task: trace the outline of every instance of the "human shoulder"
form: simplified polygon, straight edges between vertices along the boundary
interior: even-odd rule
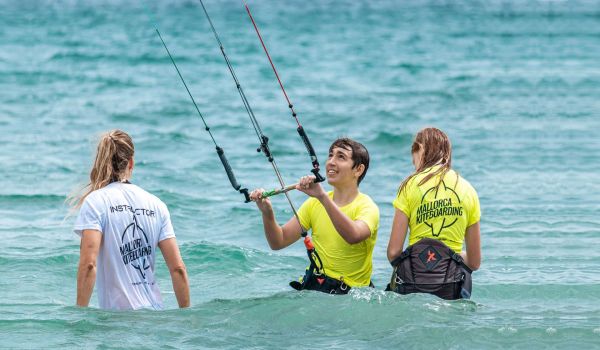
[[[363,221],[369,227],[371,234],[376,234],[379,227],[380,213],[378,207],[371,197],[366,194],[360,192],[354,202],[354,209],[351,215],[351,219],[356,221],[357,220]]]
[[[368,205],[377,206],[370,196],[362,192],[359,192],[359,193],[355,200],[356,203],[366,204]]]
[[[415,190],[421,185],[421,181],[423,181],[426,176],[436,169],[436,167],[434,166],[412,174],[407,177],[406,183],[403,189],[403,191],[407,191],[411,192]],[[435,180],[434,179],[434,178],[430,178],[429,181]]]
[[[479,207],[479,198],[477,192],[470,182],[462,176],[456,172],[453,173],[458,176],[456,185],[453,183],[452,185],[462,199],[466,203],[470,206]]]
[[[125,184],[125,186],[127,186],[132,189],[137,194],[141,196],[144,196],[149,200],[158,202],[163,203],[160,199],[159,197],[148,191],[138,185],[130,183],[131,184]]]
[[[461,187],[463,187],[463,188],[465,192],[477,194],[476,190],[475,189],[470,182],[463,177],[456,173],[459,182]]]
[[[419,193],[419,184],[427,174],[426,172],[419,172],[408,176],[403,182],[401,186],[398,190],[396,194],[396,198],[404,198],[406,199],[415,195]]]
[[[89,193],[85,198],[83,202],[85,204],[91,205],[95,204],[99,202],[103,202],[107,196],[107,195],[106,185],[105,187],[95,190]]]
[[[379,212],[379,209],[377,205],[370,196],[364,193],[360,192],[359,193],[359,194],[353,203],[355,207],[360,209],[361,210],[365,210],[370,211]]]
[[[167,206],[159,197],[137,185],[133,184],[128,184],[128,186],[133,186],[136,192],[145,197],[149,201],[153,203],[162,210],[168,211],[166,210],[168,210]]]

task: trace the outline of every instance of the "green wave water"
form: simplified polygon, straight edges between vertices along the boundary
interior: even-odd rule
[[[600,3],[596,1],[333,1],[249,1],[250,5],[287,90],[323,164],[331,141],[342,135],[358,139],[371,151],[371,167],[360,189],[374,199],[381,210],[381,225],[374,255],[373,288],[357,289],[345,297],[294,291],[287,284],[300,276],[308,263],[301,242],[274,253],[266,244],[258,211],[231,188],[209,138],[153,29],[157,23],[218,142],[224,149],[240,183],[249,188],[278,186],[270,165],[256,150],[257,141],[198,1],[53,1],[19,2],[0,0],[0,239],[0,348],[335,348],[497,349],[516,348],[597,348],[600,343],[600,175]],[[74,308],[79,241],[72,231],[73,220],[64,201],[67,194],[86,184],[98,133],[120,127],[131,134],[136,145],[136,166],[133,181],[163,199],[169,207],[191,282],[192,308],[179,311],[162,257],[156,263],[166,311],[111,312],[98,310],[95,294],[90,309]],[[478,189],[482,208],[482,268],[474,274],[473,299],[449,302],[427,295],[403,296],[382,292],[392,272],[385,255],[393,214],[392,201],[401,180],[411,172],[410,144],[416,131],[431,124],[445,130],[453,141],[453,166]],[[254,111],[267,136],[287,184],[310,171],[310,163],[280,91],[241,2],[236,0],[206,0],[206,5]],[[283,198],[273,198],[278,220],[284,223],[292,214]],[[299,193],[290,193],[296,206],[306,199]]]

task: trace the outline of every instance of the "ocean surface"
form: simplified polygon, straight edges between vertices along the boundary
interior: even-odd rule
[[[302,242],[274,253],[265,242],[259,211],[231,188],[210,139],[155,32],[158,26],[216,139],[225,150],[239,182],[249,189],[278,187],[272,168],[257,148],[257,138],[198,1],[0,1],[0,348],[262,348],[411,349],[600,348],[600,1],[248,1],[295,108],[324,165],[329,144],[341,135],[362,141],[371,153],[371,166],[360,188],[380,205],[381,221],[374,256],[373,289],[356,289],[346,297],[294,291],[287,284],[300,276],[307,262]],[[162,256],[156,263],[165,311],[108,312],[99,310],[95,293],[89,309],[74,308],[79,245],[64,197],[86,184],[99,133],[118,127],[132,134],[136,147],[136,166],[132,181],[160,197],[168,205],[191,283],[192,308],[179,311]],[[385,254],[393,213],[392,201],[400,181],[412,171],[410,148],[414,133],[426,126],[436,126],[447,132],[454,144],[453,165],[476,188],[480,196],[483,264],[475,274],[472,300],[447,302],[428,295],[401,296],[382,291],[392,274]],[[286,103],[241,1],[206,0],[206,6],[287,183],[292,183],[310,171],[310,162]],[[292,212],[282,196],[273,200],[279,222],[287,221]],[[306,199],[301,193],[290,194],[297,207]]]

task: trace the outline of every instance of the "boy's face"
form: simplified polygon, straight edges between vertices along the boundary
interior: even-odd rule
[[[359,166],[353,169],[354,163],[352,156],[352,150],[339,147],[334,147],[329,154],[326,164],[326,175],[328,183],[333,186],[357,185],[357,181],[361,173],[364,166]]]

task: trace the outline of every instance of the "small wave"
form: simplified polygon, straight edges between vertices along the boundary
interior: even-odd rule
[[[103,60],[101,61],[110,60],[120,60],[122,56],[118,55],[113,55],[97,53],[85,53],[68,51],[66,52],[59,52],[49,57],[48,61],[61,61],[65,60],[84,61],[96,61]]]
[[[418,74],[420,72],[426,69],[427,67],[423,66],[425,65],[406,63],[401,63],[396,65],[392,68],[396,68],[403,69],[412,75]]]
[[[45,194],[0,194],[0,200],[3,204],[10,203],[21,203],[26,202],[32,204],[37,204],[51,202],[60,202],[64,201],[66,197],[65,195]]]
[[[181,246],[181,253],[190,264],[211,265],[218,265],[224,268],[228,266],[238,266],[243,270],[249,270],[255,267],[263,265],[273,265],[270,261],[276,255],[253,249],[240,247],[231,245],[218,244],[205,242],[199,243],[187,243]],[[238,267],[233,268],[238,269]]]
[[[412,134],[405,133],[401,133],[397,134],[385,131],[379,131],[375,136],[370,142],[379,145],[385,145],[389,146],[391,145],[403,147],[404,146],[408,146],[411,144],[413,136]]]
[[[56,61],[57,62],[67,61],[84,62],[93,62],[100,61],[105,62],[109,61],[120,62],[124,62],[135,65],[140,64],[145,64],[170,63],[169,56],[146,53],[135,56],[130,56],[119,54],[112,54],[104,52],[88,52],[66,51],[62,51],[54,54],[47,59],[48,62]],[[180,64],[194,62],[194,60],[188,57],[182,55],[177,57],[177,63]]]
[[[48,266],[64,264],[69,263],[75,263],[79,260],[79,255],[74,246],[73,248],[73,253],[63,253],[51,255],[43,255],[35,254],[27,255],[25,254],[5,256],[0,256],[0,266],[13,266],[19,264],[26,264],[30,265],[33,264],[37,266]]]
[[[460,82],[471,81],[477,78],[478,77],[474,75],[460,74],[458,75],[446,78],[447,81],[456,82]]]

